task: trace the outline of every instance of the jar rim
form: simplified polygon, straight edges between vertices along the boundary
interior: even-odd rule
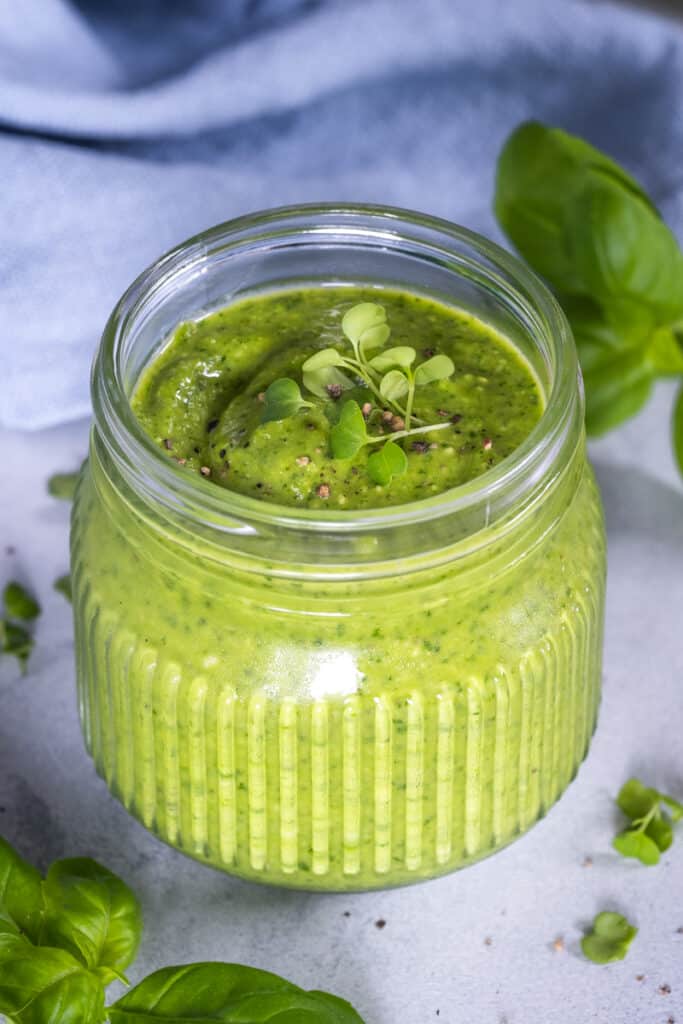
[[[575,419],[583,414],[583,394],[574,341],[566,317],[551,292],[530,268],[491,240],[443,219],[401,208],[355,203],[312,203],[259,211],[221,223],[180,243],[142,271],[119,299],[107,322],[92,368],[91,387],[96,428],[116,462],[125,466],[134,486],[149,490],[155,501],[196,523],[226,536],[258,531],[263,527],[297,531],[299,535],[360,534],[425,524],[444,517],[461,516],[482,500],[493,510],[500,495],[506,492],[521,496],[551,469]],[[272,241],[279,231],[304,231],[314,240],[330,230],[358,232],[364,222],[363,238],[380,242],[410,244],[412,232],[438,240],[442,252],[456,256],[458,246],[464,246],[493,270],[488,275],[513,293],[541,326],[553,360],[552,383],[542,415],[523,442],[512,453],[477,478],[434,495],[397,505],[368,509],[306,509],[268,502],[220,487],[198,475],[189,474],[165,455],[136,419],[124,381],[123,344],[147,295],[182,274],[198,273],[214,247],[247,239]]]

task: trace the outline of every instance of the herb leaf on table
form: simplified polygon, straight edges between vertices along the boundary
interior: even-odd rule
[[[609,911],[603,911],[596,916],[590,930],[581,941],[581,947],[584,954],[591,961],[598,964],[604,964],[624,959],[633,940],[637,934],[637,928],[630,924],[625,917],[617,913]]]
[[[661,853],[666,851],[672,845],[674,834],[673,825],[683,817],[683,805],[674,798],[645,785],[638,779],[632,778],[623,785],[616,799],[618,806],[630,822],[629,826],[617,835],[613,841],[613,848],[624,857],[634,858],[649,867],[659,863]]]

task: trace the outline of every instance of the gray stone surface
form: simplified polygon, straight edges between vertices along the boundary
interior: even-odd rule
[[[237,960],[280,972],[303,986],[327,988],[351,999],[369,1024],[586,1024],[662,1024],[683,1018],[683,891],[683,833],[657,868],[645,868],[614,856],[608,844],[619,820],[611,798],[630,772],[683,794],[683,488],[675,473],[667,439],[671,391],[663,385],[654,403],[638,420],[592,448],[606,505],[609,534],[609,575],[604,697],[598,730],[586,764],[560,803],[530,834],[496,856],[449,878],[403,890],[363,895],[305,895],[245,884],[201,866],[162,845],[124,812],[95,773],[82,745],[75,709],[70,610],[63,598],[52,591],[52,580],[67,569],[68,506],[48,498],[44,484],[50,472],[75,468],[86,449],[85,423],[40,434],[0,434],[3,465],[0,498],[0,581],[22,578],[36,590],[44,606],[29,674],[20,678],[13,659],[0,658],[0,831],[43,868],[56,856],[92,854],[126,878],[141,896],[146,924],[140,957],[130,975],[134,980],[162,965],[199,959]],[[641,929],[626,961],[604,968],[583,961],[577,947],[583,926],[604,907],[623,910]],[[553,939],[563,935],[565,951],[553,951]]]

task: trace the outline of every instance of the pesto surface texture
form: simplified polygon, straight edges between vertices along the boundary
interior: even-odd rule
[[[494,330],[469,314],[414,294],[357,287],[310,287],[247,298],[198,321],[183,323],[144,374],[132,400],[135,413],[149,435],[189,472],[199,473],[219,486],[267,501],[290,506],[356,509],[394,505],[429,497],[477,477],[510,454],[524,440],[540,416],[544,404],[537,382],[525,360]],[[341,324],[345,312],[360,302],[381,302],[391,334],[391,350],[408,345],[416,350],[416,366],[438,354],[448,356],[454,365],[453,375],[416,389],[413,413],[418,422],[439,428],[397,439],[407,457],[406,471],[380,486],[367,473],[367,461],[377,446],[365,446],[350,458],[334,458],[330,449],[330,432],[346,402],[354,399],[364,410],[369,432],[391,440],[404,422],[390,417],[391,409],[357,377],[340,395],[333,386],[322,398],[301,391],[313,403],[287,418],[263,422],[265,390],[278,378],[302,379],[302,366],[315,352],[332,347],[344,353],[346,346]]]

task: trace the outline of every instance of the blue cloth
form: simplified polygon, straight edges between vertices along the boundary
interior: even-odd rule
[[[490,205],[496,154],[507,133],[523,118],[536,117],[583,134],[625,163],[650,189],[674,228],[683,227],[682,115],[683,29],[671,22],[617,5],[576,0],[193,0],[0,0],[0,423],[31,429],[88,413],[88,367],[106,317],[121,292],[140,270],[173,244],[212,224],[253,209],[286,203],[333,199],[383,202],[427,210],[497,237]]]

